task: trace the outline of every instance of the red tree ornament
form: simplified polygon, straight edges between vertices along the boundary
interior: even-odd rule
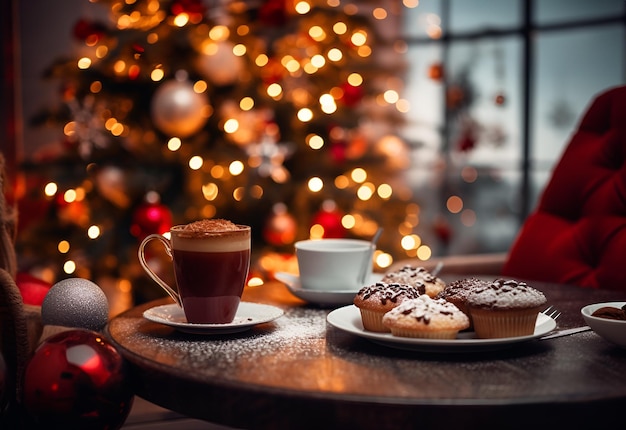
[[[131,233],[140,240],[151,234],[163,234],[169,231],[172,226],[172,214],[168,207],[158,202],[145,202],[136,209],[133,215],[133,220],[131,226]]]
[[[259,21],[268,26],[277,27],[283,26],[287,23],[288,19],[287,7],[286,0],[264,0],[258,10]]]
[[[317,224],[323,227],[324,231],[323,238],[343,238],[346,234],[346,230],[342,223],[342,213],[335,207],[333,208],[324,208],[314,215],[312,222],[313,225]]]
[[[431,65],[430,65],[428,69],[428,77],[433,80],[439,82],[441,82],[444,78],[444,68],[442,64],[440,63],[435,63]]]
[[[94,38],[98,40],[104,36],[106,28],[103,24],[95,21],[91,21],[86,19],[80,19],[75,23],[73,30],[73,36],[77,39],[83,41]]]
[[[117,350],[99,333],[82,329],[62,332],[47,339],[40,345],[27,365],[24,378],[23,404],[30,421],[28,428],[109,429],[117,429],[122,426],[131,409],[133,397],[124,360]]]
[[[363,91],[361,86],[354,86],[347,82],[343,84],[342,83],[341,88],[343,92],[343,96],[341,98],[342,102],[348,107],[353,107],[357,105],[361,101],[363,97]]]
[[[265,240],[272,245],[279,246],[290,244],[295,241],[297,230],[297,225],[293,216],[287,212],[285,205],[281,205],[279,204],[269,216],[264,226],[263,233]]]

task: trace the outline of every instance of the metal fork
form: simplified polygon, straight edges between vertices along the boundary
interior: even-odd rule
[[[561,337],[583,332],[591,330],[589,326],[582,326],[568,329],[560,330],[555,330],[540,338],[540,340],[552,339],[554,338]],[[540,312],[555,320],[562,314],[552,306],[550,306],[542,312]]]
[[[561,315],[561,312],[556,309],[551,305],[548,308],[541,312],[542,313],[555,320]]]

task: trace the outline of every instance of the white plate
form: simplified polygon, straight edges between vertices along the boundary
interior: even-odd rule
[[[284,283],[292,294],[301,299],[310,303],[321,305],[344,305],[352,303],[355,296],[359,289],[351,290],[342,290],[330,291],[306,289],[301,286],[299,276],[294,274],[282,272],[278,272],[273,276],[279,281]],[[383,275],[372,273],[369,278],[368,282],[373,283],[379,281]]]
[[[362,323],[359,309],[354,304],[334,310],[328,314],[327,319],[329,324],[339,329],[370,340],[388,347],[417,351],[430,352],[462,352],[497,349],[538,338],[552,331],[556,326],[556,321],[541,312],[538,316],[534,334],[526,336],[492,339],[477,339],[474,332],[461,332],[457,338],[448,340],[411,338],[394,336],[389,333],[377,333],[364,330]]]
[[[176,304],[170,304],[158,306],[149,309],[144,312],[143,316],[150,321],[167,325],[175,328],[179,331],[196,334],[227,334],[245,331],[258,324],[269,322],[283,315],[283,310],[273,306],[262,304],[247,302],[241,302],[234,319],[231,323],[221,324],[196,324],[188,323],[184,314],[183,309]]]

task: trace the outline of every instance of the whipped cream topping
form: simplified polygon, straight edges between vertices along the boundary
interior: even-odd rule
[[[474,288],[468,296],[467,301],[469,305],[483,308],[502,309],[528,308],[540,306],[546,302],[546,298],[543,293],[531,287],[525,283],[514,280],[497,279],[491,283]]]

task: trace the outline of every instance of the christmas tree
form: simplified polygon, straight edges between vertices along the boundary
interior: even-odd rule
[[[292,253],[294,241],[311,237],[354,237],[368,239],[382,226],[385,230],[377,252],[379,269],[394,259],[415,256],[421,243],[417,232],[419,205],[402,176],[408,165],[408,147],[396,133],[406,107],[401,97],[401,56],[381,30],[400,14],[380,6],[381,2],[317,0],[202,1],[198,0],[99,0],[109,8],[110,23],[81,19],[72,30],[81,47],[72,57],[52,64],[47,75],[62,83],[58,106],[44,108],[32,123],[62,126],[65,138],[62,151],[30,160],[24,167],[29,183],[29,199],[42,205],[20,234],[17,247],[23,266],[45,278],[113,276],[130,280],[143,276],[135,255],[139,241],[151,233],[166,233],[170,226],[204,218],[224,218],[252,226],[256,269],[272,272],[272,256]]]

